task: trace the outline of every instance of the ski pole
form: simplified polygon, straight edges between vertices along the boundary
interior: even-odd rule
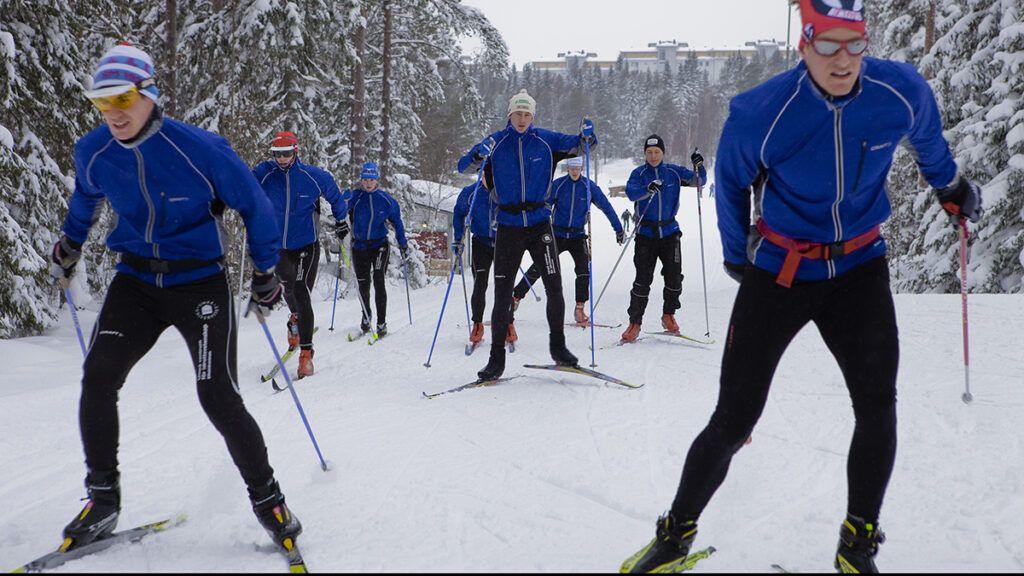
[[[970,403],[973,399],[969,386],[969,353],[968,330],[967,255],[967,245],[968,235],[966,223],[966,219],[960,217],[958,229],[960,249],[961,284],[962,306],[963,332],[963,350],[964,362],[965,390],[962,396],[963,402]]]
[[[591,348],[592,358],[591,367],[596,367],[596,347],[594,341],[594,311],[593,284],[591,246],[592,231],[591,226],[591,199],[590,183],[589,140],[585,140],[586,167],[587,212],[586,213],[588,234],[588,276],[590,299]]]
[[[520,266],[520,270],[523,275],[524,279],[534,296],[536,301],[542,300],[535,290],[532,283],[529,279],[527,274],[525,270]]]
[[[334,299],[332,305],[332,312],[331,323],[329,331],[334,331],[334,322],[337,299],[337,295],[339,282],[340,272],[340,258],[337,266],[335,271],[336,281],[334,293]]]
[[[83,358],[87,356],[87,352],[78,317],[76,308],[74,304],[70,289],[70,281],[68,277],[62,277],[59,281],[61,287],[63,291],[70,310],[73,322],[83,354]]]
[[[293,385],[290,377],[285,367],[282,359],[275,345],[265,321],[263,313],[258,306],[254,306],[257,319],[261,325],[276,359],[281,372],[286,380],[287,387],[290,391],[299,413],[308,433],[321,464],[322,470],[327,471],[328,467],[321,453],[308,421]]]
[[[697,195],[698,218],[700,239],[701,255],[701,262],[704,297],[706,324],[706,331],[705,336],[710,336],[707,293],[706,280],[705,258],[702,225],[701,203],[702,189],[698,169],[699,167],[695,162],[694,167],[694,172],[697,185],[698,197]],[[694,153],[699,155],[699,149],[695,147]]]
[[[246,229],[243,227],[243,240],[241,250],[239,268],[239,287],[238,292],[240,299],[238,314],[240,315],[236,318],[236,322],[240,321],[241,315],[244,308],[244,274],[246,255]]]
[[[405,258],[403,258],[403,269],[405,277],[406,290],[407,296],[407,303],[410,325],[413,323],[411,309],[411,300],[408,275],[407,262]]]
[[[428,368],[431,367],[430,361],[435,345],[440,326],[442,320],[454,275],[457,261],[453,260],[452,266],[442,306],[427,361],[424,365]],[[473,205],[483,177],[486,164],[486,156],[481,164],[476,185],[471,198],[468,212],[464,223],[463,234],[469,234],[468,229],[472,214]]]
[[[650,200],[637,220],[632,232],[625,242],[622,250],[602,290],[592,308],[592,314],[594,309],[596,309],[616,270],[623,256],[628,248],[630,243],[640,228],[639,223],[652,203]]]
[[[460,249],[458,257],[458,265],[462,281],[466,311],[467,323],[467,328],[469,332],[472,338],[472,324],[469,305],[468,294],[466,286],[464,268],[462,260],[462,254]]]

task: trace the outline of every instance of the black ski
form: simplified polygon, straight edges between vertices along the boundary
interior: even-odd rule
[[[714,344],[715,340],[706,340],[690,337],[679,333],[666,331],[662,331],[660,332],[644,332],[647,334],[655,336],[664,336],[677,338],[700,344],[705,345],[709,345]]]
[[[423,392],[423,396],[428,399],[437,397],[442,395],[480,387],[489,386],[504,382],[520,377],[520,375],[514,375],[516,376],[502,377],[497,379],[487,380],[478,380],[450,389],[430,394]]]
[[[14,570],[15,573],[39,572],[58,567],[70,561],[99,552],[123,542],[137,542],[147,535],[169,529],[178,525],[186,520],[186,516],[182,515],[177,517],[120,531],[115,532],[106,537],[84,545],[63,550],[63,545],[60,549],[40,557]]]
[[[589,376],[622,386],[634,389],[640,388],[644,384],[632,384],[597,371],[579,366],[570,366],[553,364],[551,365],[540,365],[524,364],[524,367],[529,368],[568,372]]]

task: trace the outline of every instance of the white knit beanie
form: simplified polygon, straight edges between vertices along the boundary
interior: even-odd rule
[[[509,102],[508,112],[508,116],[517,111],[524,111],[530,113],[531,115],[535,115],[536,103],[533,97],[528,94],[526,89],[524,88],[511,98]]]

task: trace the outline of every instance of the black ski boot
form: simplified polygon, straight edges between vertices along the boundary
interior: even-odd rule
[[[488,364],[478,372],[478,380],[483,381],[496,380],[503,374],[505,366],[505,348],[492,348]]]
[[[103,473],[88,473],[85,482],[89,500],[78,516],[63,529],[64,542],[60,550],[66,550],[84,545],[96,540],[109,536],[114,530],[117,524],[120,510],[120,498],[119,475],[117,471]]]
[[[655,538],[646,546],[626,560],[619,569],[621,573],[679,572],[686,567],[681,566],[688,555],[697,531],[697,523],[691,522],[678,523],[671,511],[658,519]]]
[[[885,534],[878,529],[876,524],[867,523],[862,519],[849,514],[840,529],[840,537],[834,565],[837,570],[842,573],[877,573],[878,571],[873,559],[878,551],[878,545],[885,541]]]
[[[386,323],[380,323],[376,325],[376,331],[378,338],[387,335],[388,332]]]
[[[565,345],[565,338],[564,334],[550,334],[550,355],[556,364],[562,366],[578,366],[578,358],[569,351]]]
[[[283,546],[285,541],[289,539],[293,541],[302,531],[302,527],[299,521],[291,512],[285,502],[285,498],[281,492],[277,481],[272,478],[265,486],[255,489],[249,488],[249,496],[255,513],[260,523],[274,542]]]
[[[370,319],[364,316],[363,315],[360,325],[360,329],[363,334],[369,333],[371,330],[371,326]]]

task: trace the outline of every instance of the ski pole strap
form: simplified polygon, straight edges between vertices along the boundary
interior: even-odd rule
[[[518,214],[535,210],[542,208],[547,205],[543,202],[520,202],[522,203],[510,204],[501,204],[497,207],[502,211],[513,214]]]
[[[880,236],[880,228],[877,224],[871,230],[847,240],[829,243],[812,242],[788,238],[771,229],[765,222],[763,218],[759,218],[756,224],[756,228],[761,235],[770,242],[787,250],[786,256],[776,282],[788,289],[791,285],[802,258],[831,260],[843,256],[870,244]]]
[[[137,255],[126,253],[122,253],[120,261],[137,270],[158,274],[163,274],[186,271],[201,268],[218,263],[224,260],[223,256],[210,260],[184,259],[180,260],[168,260],[142,257]]]

